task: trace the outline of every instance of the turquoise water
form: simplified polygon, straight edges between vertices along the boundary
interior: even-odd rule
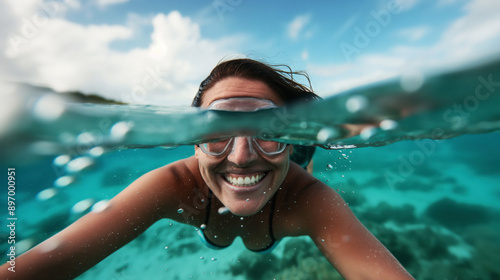
[[[19,84],[6,84],[2,86],[11,106],[2,110],[0,130],[2,181],[7,182],[7,168],[16,168],[16,247],[19,253],[54,234],[87,212],[97,203],[111,198],[138,177],[152,169],[193,154],[193,143],[243,131],[287,142],[327,146],[332,149],[317,149],[314,159],[314,175],[335,189],[345,198],[361,221],[378,237],[417,279],[500,279],[500,242],[498,236],[500,229],[500,139],[500,63],[492,63],[449,73],[430,76],[420,75],[357,89],[311,105],[253,113],[215,113],[186,108],[73,103],[48,89]],[[227,250],[216,251],[203,247],[192,227],[165,220],[157,223],[141,236],[82,275],[78,279],[236,279],[340,279],[308,238],[285,239],[273,254],[262,256],[246,251],[239,239]],[[0,228],[1,252],[7,252],[8,228],[4,226]],[[1,218],[5,224],[8,216],[6,203]],[[0,201],[7,201],[8,191],[0,193]]]

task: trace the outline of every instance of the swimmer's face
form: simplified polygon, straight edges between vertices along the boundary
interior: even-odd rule
[[[256,213],[263,208],[282,184],[287,174],[289,166],[289,155],[292,150],[292,146],[288,145],[283,152],[276,155],[266,155],[256,149],[251,148],[246,138],[236,136],[233,150],[220,156],[212,156],[205,153],[196,145],[195,154],[199,162],[199,169],[204,180],[220,201],[235,215],[248,216]],[[220,81],[204,93],[201,107],[206,108],[213,102],[217,100],[239,97],[251,97],[270,100],[279,106],[283,103],[277,95],[264,82],[242,78],[230,77]],[[229,182],[241,178],[245,180],[246,176],[253,182],[249,185],[243,186]]]

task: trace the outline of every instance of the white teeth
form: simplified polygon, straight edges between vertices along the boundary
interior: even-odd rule
[[[226,180],[232,184],[232,185],[239,186],[250,186],[254,185],[260,181],[264,177],[264,173],[260,175],[248,177],[239,177],[237,178],[231,177],[228,175],[225,176]]]

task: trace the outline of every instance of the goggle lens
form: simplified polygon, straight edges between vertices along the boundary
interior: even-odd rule
[[[243,138],[245,138],[251,146],[251,147],[256,146],[260,151],[266,155],[275,155],[283,152],[287,144],[274,141],[265,140],[246,136]],[[235,142],[234,137],[223,140],[214,142],[210,142],[204,143],[199,145],[202,151],[207,154],[215,156],[219,156],[227,152],[232,143],[233,147]]]

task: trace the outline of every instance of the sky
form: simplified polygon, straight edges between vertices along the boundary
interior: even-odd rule
[[[169,0],[158,1],[144,0],[1,0],[0,5],[0,79],[50,87],[58,91],[79,91],[129,103],[177,106],[188,106],[202,81],[219,61],[234,58],[247,57],[275,65],[287,65],[296,71],[305,71],[309,74],[314,91],[324,98],[363,85],[402,76],[407,77],[451,69],[479,61],[484,61],[500,56],[500,0],[405,0],[305,1],[195,0],[191,1]]]

